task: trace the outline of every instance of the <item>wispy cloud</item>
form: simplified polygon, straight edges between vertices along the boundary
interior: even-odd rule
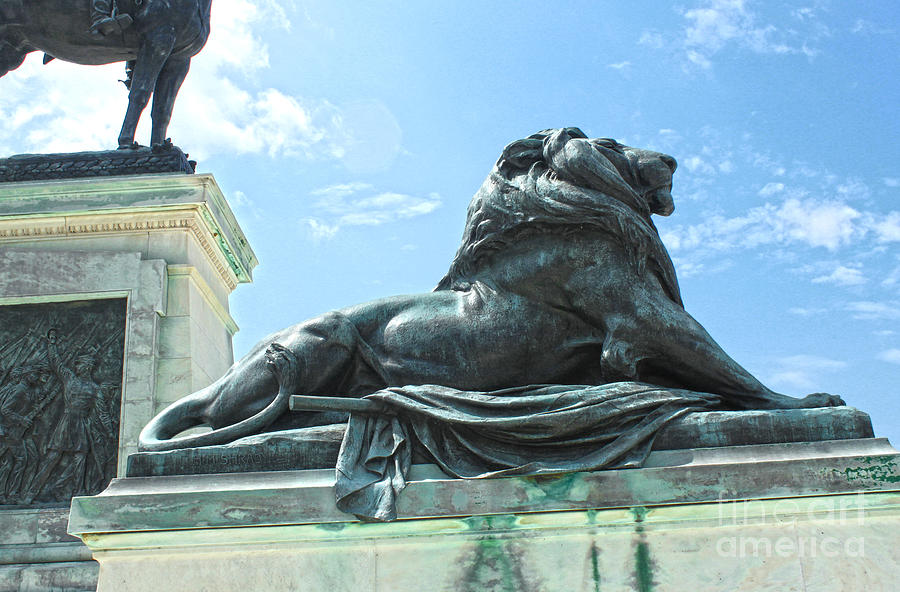
[[[666,43],[662,34],[656,31],[643,31],[637,43],[656,49],[660,49],[664,47]]]
[[[441,206],[441,197],[434,192],[423,197],[403,193],[379,191],[370,183],[358,183],[337,184],[311,191],[310,195],[317,198],[313,206],[318,216],[304,219],[300,221],[310,232],[311,237],[319,240],[334,237],[342,226],[373,226],[429,214]]]
[[[685,227],[676,227],[664,233],[664,241],[672,250],[695,249],[728,250],[740,247],[751,248],[763,245],[800,243],[813,247],[821,247],[833,251],[866,230],[854,222],[863,215],[851,207],[839,201],[791,198],[779,204],[769,203],[749,210],[743,215],[733,217],[711,216],[703,223]]]
[[[818,315],[823,314],[829,312],[829,309],[820,307],[793,307],[788,309],[788,313],[796,315],[806,317]]]
[[[799,389],[815,389],[820,384],[822,375],[835,372],[847,367],[847,362],[813,355],[795,355],[779,359],[775,364],[777,369],[769,380],[776,388]]]
[[[857,18],[850,27],[850,32],[863,35],[879,35],[890,34],[894,32],[894,29],[882,26],[866,19]]]
[[[758,193],[760,196],[767,197],[771,196],[784,191],[785,187],[784,183],[776,182],[769,182],[760,189]]]
[[[876,357],[880,360],[894,364],[900,364],[900,349],[889,349],[879,353]]]
[[[900,211],[889,212],[883,219],[877,219],[871,224],[877,236],[877,240],[882,243],[893,242],[900,241]]]
[[[618,70],[628,69],[631,65],[631,62],[626,60],[621,62],[608,64],[607,67]]]
[[[819,276],[812,279],[812,283],[828,283],[843,286],[849,286],[860,285],[866,283],[867,279],[859,268],[855,267],[850,267],[839,265],[829,274]]]
[[[862,301],[858,301],[849,303],[846,308],[854,319],[861,320],[895,320],[900,319],[900,302]]]
[[[819,21],[815,9],[808,7],[795,9],[783,15],[779,21],[767,22],[758,12],[751,9],[752,2],[741,0],[705,0],[694,7],[682,11],[685,24],[679,36],[668,39],[657,31],[644,31],[639,39],[639,44],[659,49],[667,46],[682,50],[689,65],[705,70],[711,69],[715,55],[728,47],[734,47],[759,54],[783,55],[790,54],[800,54],[812,58],[821,51],[814,46],[819,39],[829,34],[827,27]]]

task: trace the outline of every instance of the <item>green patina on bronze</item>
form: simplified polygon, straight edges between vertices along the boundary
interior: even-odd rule
[[[864,462],[873,464],[869,466],[850,467],[845,468],[842,472],[847,480],[851,482],[863,480],[879,483],[900,483],[900,472],[895,461],[886,459],[881,457],[864,457]]]
[[[523,483],[530,486],[528,490],[529,499],[542,499],[546,498],[559,499],[585,499],[587,491],[581,496],[573,495],[578,486],[583,484],[580,473],[570,473],[559,475],[541,475],[522,478]]]

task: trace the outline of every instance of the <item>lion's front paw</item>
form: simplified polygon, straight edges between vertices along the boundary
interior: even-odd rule
[[[803,408],[835,407],[847,405],[840,396],[824,393],[813,393],[805,397],[801,400]]]
[[[298,384],[301,370],[299,362],[295,354],[286,347],[278,343],[272,343],[265,351],[266,364],[275,375],[281,389],[285,388],[289,388],[293,389]]]

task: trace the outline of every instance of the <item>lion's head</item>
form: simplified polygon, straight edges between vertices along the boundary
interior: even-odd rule
[[[559,232],[560,228],[590,228],[614,235],[640,266],[650,259],[672,288],[673,299],[678,300],[674,271],[651,219],[651,214],[670,215],[674,209],[671,191],[676,162],[673,157],[661,153],[629,147],[607,138],[589,139],[579,128],[548,129],[507,145],[491,172],[470,204],[462,243],[448,273],[437,288],[448,288],[457,280],[477,271],[480,258],[487,252],[501,248],[511,240],[520,238],[526,233]]]
[[[494,169],[509,179],[541,162],[561,179],[579,187],[599,191],[622,201],[640,213],[648,212],[668,217],[675,208],[671,195],[672,176],[677,166],[675,159],[667,154],[625,146],[610,138],[589,139],[579,128],[568,128],[544,130],[525,139],[513,142],[506,146]]]

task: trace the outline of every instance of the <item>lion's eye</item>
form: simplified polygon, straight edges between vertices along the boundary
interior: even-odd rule
[[[670,183],[671,179],[671,169],[664,163],[660,160],[653,160],[641,162],[639,166],[640,177],[644,183],[650,186],[655,187]]]

